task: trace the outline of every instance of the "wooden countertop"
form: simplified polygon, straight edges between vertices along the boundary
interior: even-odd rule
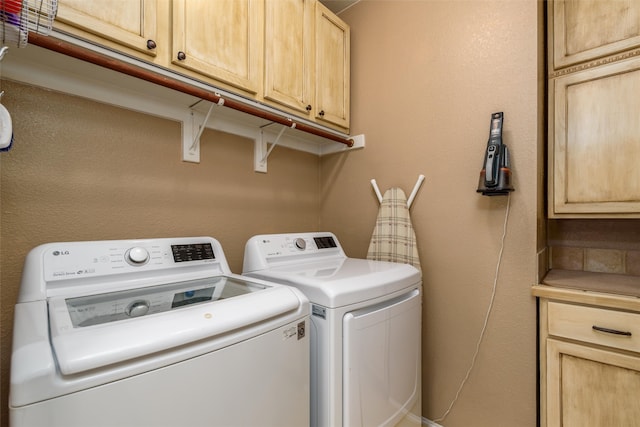
[[[640,276],[632,276],[616,274],[586,272],[582,271],[559,270],[555,269],[549,271],[542,282],[545,285],[567,288],[600,292],[640,297]]]
[[[640,276],[636,276],[578,271],[560,270],[555,269],[549,271],[542,281],[542,284],[533,286],[532,292],[534,296],[571,302],[607,306],[613,308],[640,311]]]

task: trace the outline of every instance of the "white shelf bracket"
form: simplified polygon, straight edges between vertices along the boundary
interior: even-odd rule
[[[287,127],[283,126],[269,148],[265,139],[263,130],[260,131],[259,138],[255,141],[254,158],[254,172],[267,173],[267,160],[272,151],[278,144]],[[295,129],[296,125],[293,121],[290,128]],[[271,123],[261,127],[263,128],[272,124]]]
[[[224,99],[220,97],[218,103],[212,103],[202,123],[196,128],[196,114],[194,114],[193,106],[198,104],[192,105],[189,119],[189,123],[183,122],[182,126],[183,154],[183,161],[198,163],[200,162],[200,138],[212,114],[215,107],[224,105]]]

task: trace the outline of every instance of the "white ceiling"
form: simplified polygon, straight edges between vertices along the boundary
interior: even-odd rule
[[[323,4],[333,12],[337,14],[361,0],[319,0]]]

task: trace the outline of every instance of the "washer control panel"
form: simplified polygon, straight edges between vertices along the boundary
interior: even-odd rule
[[[43,258],[44,277],[46,281],[54,281],[85,278],[105,275],[179,267],[185,265],[218,263],[214,250],[217,242],[210,238],[182,238],[178,239],[157,239],[130,241],[75,242],[50,244],[44,249]],[[136,312],[143,309],[135,309]]]

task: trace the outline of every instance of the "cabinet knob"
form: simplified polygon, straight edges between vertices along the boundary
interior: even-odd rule
[[[156,48],[157,46],[156,42],[154,40],[148,39],[146,43],[147,49],[152,50]]]
[[[325,113],[324,110],[321,110],[318,114],[320,115],[318,116],[324,117]]]
[[[312,110],[312,106],[311,105],[307,105],[306,107],[306,111],[310,111]]]
[[[177,55],[177,59],[181,61],[185,60],[186,59],[186,55],[183,51],[179,51]]]

